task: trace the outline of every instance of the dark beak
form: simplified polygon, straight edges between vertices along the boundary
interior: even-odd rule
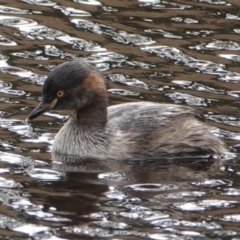
[[[41,102],[29,115],[26,120],[28,123],[28,121],[36,118],[40,115],[41,115],[49,110],[50,110],[50,104],[45,103]]]

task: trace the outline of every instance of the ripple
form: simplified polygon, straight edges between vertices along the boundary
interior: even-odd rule
[[[240,74],[238,73],[225,70],[225,65],[223,64],[219,64],[208,61],[203,60],[199,60],[192,57],[175,48],[167,46],[151,46],[147,47],[141,48],[143,51],[147,51],[147,52],[156,54],[159,57],[164,58],[168,58],[174,60],[176,64],[183,63],[187,66],[191,68],[195,68],[199,70],[200,72],[209,74],[218,75],[220,80],[228,82],[234,82],[239,83],[240,81]]]
[[[96,53],[84,58],[87,62],[92,63],[110,62],[119,63],[124,62],[127,58],[128,57],[124,55],[119,53],[113,52],[109,52],[105,51],[107,52]]]
[[[0,79],[0,92],[13,95],[18,96],[22,96],[26,94],[24,91],[20,90],[13,90],[12,88],[12,84],[8,82],[2,81]]]
[[[225,4],[223,5],[227,4],[227,2],[222,0],[197,0],[200,2],[209,3],[207,4],[212,4],[217,5],[215,4],[219,5],[217,4],[222,5]]]
[[[199,23],[199,21],[195,19],[190,18],[186,18],[179,17],[175,18],[171,18],[172,21],[179,22],[183,22],[187,24],[194,24]]]
[[[67,35],[59,37],[58,38],[58,39],[64,42],[71,44],[74,49],[84,50],[87,51],[107,51],[105,50],[107,49],[103,48],[96,43],[92,41],[88,41],[84,39],[77,38],[71,37]]]
[[[122,181],[127,179],[127,178],[125,174],[125,173],[114,172],[111,172],[107,173],[102,173],[98,175],[98,178],[103,180],[107,180]]]
[[[227,12],[225,19],[234,20],[240,20],[240,17],[239,16],[228,13]]]
[[[0,103],[6,103],[10,104],[8,103],[15,104],[20,103],[20,101],[18,100],[13,100],[15,99],[5,97],[3,98],[0,97]]]
[[[153,192],[158,191],[162,191],[175,190],[179,188],[178,186],[173,184],[170,184],[166,185],[168,184],[163,185],[159,184],[151,184],[145,183],[147,184],[141,184],[129,185],[124,188],[130,189],[136,191],[152,192],[153,190]]]
[[[59,181],[57,180],[61,179],[62,175],[61,173],[53,170],[48,169],[32,168],[30,169],[29,169],[27,173],[30,177],[40,179],[42,181]]]
[[[180,237],[180,236],[173,234],[167,234],[159,233],[155,233],[153,234],[149,234],[149,238],[152,239],[157,240],[161,239],[166,240],[173,240],[177,239],[179,240],[183,240],[185,239]]]
[[[99,228],[87,227],[83,227],[77,226],[70,228],[70,227],[66,229],[67,231],[67,232],[76,234],[82,236],[100,237],[103,238],[117,236],[134,236],[142,238],[146,238],[150,236],[147,233],[139,231],[123,230],[107,230]]]
[[[157,41],[152,40],[151,38],[147,37],[137,34],[130,34],[124,31],[119,31],[119,33],[116,33],[113,39],[120,43],[127,44],[132,44],[137,46],[146,45],[150,45],[156,42]]]
[[[99,34],[104,34],[112,36],[116,34],[114,32],[118,31],[117,30],[116,28],[110,27],[103,24],[94,23],[94,22],[88,20],[82,19],[72,19],[71,22],[75,24],[77,28],[85,29],[91,32]]]
[[[227,222],[240,222],[240,214],[232,214],[230,215],[225,215],[220,219]]]
[[[193,6],[184,4],[173,2],[161,2],[158,0],[137,0],[140,2],[145,4],[141,4],[139,5],[143,7],[147,6],[151,6],[152,9],[177,9],[181,10],[190,8]]]
[[[238,29],[234,29],[233,31],[238,34],[240,34],[240,29],[236,28]]]
[[[218,224],[214,222],[199,221],[199,222],[190,221],[173,219],[161,219],[151,222],[151,225],[156,226],[168,228],[169,227],[185,227],[189,228],[189,231],[192,228],[201,228],[211,230],[221,229],[221,226]]]
[[[114,187],[110,187],[109,189],[111,190],[103,194],[108,198],[108,199],[122,201],[128,197],[125,194]]]
[[[10,179],[6,179],[2,177],[0,177],[0,188],[18,188],[23,186],[19,183],[15,182],[15,181]]]
[[[219,231],[215,231],[214,233],[216,236],[223,237],[235,236],[238,235],[239,237],[240,233],[240,232],[238,232],[230,230],[221,230]],[[236,238],[232,238],[232,240],[239,240]]]
[[[45,81],[46,77],[45,75],[33,74],[29,76],[26,78],[22,80],[25,82],[27,82],[33,84],[43,85],[44,81]]]
[[[52,40],[58,40],[71,44],[73,48],[77,49],[81,49],[87,51],[103,51],[107,50],[101,47],[97,44],[97,43],[83,39],[72,37],[71,37],[67,34],[59,30],[52,28],[39,25],[38,26],[36,22],[33,23],[28,25],[22,23],[22,26],[16,26],[14,27],[19,27],[21,31],[21,34],[26,38],[30,40],[38,39],[39,40],[47,39]],[[0,25],[1,23],[1,17],[0,19]]]
[[[122,89],[108,89],[108,91],[109,93],[114,94],[125,96],[139,96],[140,94],[139,92],[135,92]]]
[[[224,190],[226,192],[222,193],[223,195],[232,196],[238,196],[236,197],[240,196],[240,189],[233,188],[229,188]]]
[[[228,116],[222,115],[212,115],[208,116],[208,119],[215,121],[213,122],[218,122],[223,123],[230,126],[240,126],[240,119],[239,119],[235,117]]]
[[[155,41],[148,37],[143,36],[138,34],[134,34],[128,33],[125,31],[121,30],[101,24],[95,23],[91,21],[87,20],[79,19],[72,19],[71,22],[75,24],[78,28],[85,29],[94,33],[100,34],[104,34],[110,36],[116,41],[120,43],[127,44],[132,44],[137,46],[144,45],[149,45],[155,43]]]
[[[160,198],[171,199],[182,199],[187,197],[191,197],[195,198],[202,197],[207,195],[207,193],[202,191],[203,192],[197,191],[185,191],[183,192],[178,192],[160,195],[155,196],[155,198],[159,198],[162,199]]]
[[[24,224],[24,225],[17,227],[13,228],[14,231],[21,232],[26,234],[30,236],[34,236],[39,233],[44,233],[50,230],[50,228],[45,226],[30,224]]]
[[[36,26],[37,24],[37,22],[31,19],[24,18],[20,17],[8,16],[2,16],[4,15],[0,16],[0,24],[4,26],[19,28],[23,28]]]
[[[133,78],[130,77],[130,76],[122,74],[112,74],[108,76],[107,75],[107,79],[113,82],[116,82],[124,84],[130,86],[138,87],[142,88],[146,88],[147,86],[147,84],[137,79]]]
[[[156,67],[156,65],[152,64],[150,64],[138,61],[122,61],[122,62],[117,64],[117,67],[128,68],[134,68],[147,69]]]
[[[224,74],[218,79],[220,80],[233,83],[239,83],[240,81],[240,74],[235,72],[231,72],[230,71],[226,72],[226,74]]]
[[[55,5],[54,7],[55,9],[59,9],[64,15],[74,17],[90,17],[92,16],[89,12],[78,9],[73,8],[64,6]]]
[[[67,34],[63,32],[56,29],[39,25],[35,25],[37,26],[33,26],[26,28],[25,26],[24,30],[23,28],[21,34],[28,39],[32,40],[36,39],[41,40],[45,39],[54,40],[58,38],[68,36]]]
[[[56,5],[56,3],[50,0],[19,0],[26,3],[31,4],[42,6],[52,6]]]
[[[111,229],[118,229],[125,230],[130,229],[130,226],[128,224],[121,222],[105,221],[95,221],[94,220],[93,225],[95,225],[102,228]]]
[[[194,211],[192,212],[199,211],[203,211],[212,209],[216,208],[220,209],[225,208],[232,208],[236,206],[239,202],[237,201],[231,201],[215,199],[209,199],[200,201],[196,202],[180,203],[173,204],[174,208],[178,209],[182,211]]]
[[[9,66],[7,62],[8,58],[2,55],[3,60],[2,58],[0,61],[0,72],[9,74],[13,75],[17,75],[17,76],[25,78],[29,77],[33,77],[37,75],[34,73],[25,69],[18,67]],[[19,91],[19,93],[24,95],[26,93],[23,91]]]
[[[17,14],[28,14],[29,12],[29,10],[16,8],[11,7],[7,6],[0,5],[0,13],[4,13]]]
[[[8,162],[10,164],[17,164],[22,166],[28,164],[26,163],[31,163],[31,159],[25,157],[17,154],[10,153],[4,152],[0,152],[0,161],[4,162]]]
[[[28,215],[32,217],[36,217],[36,219],[47,221],[55,222],[55,223],[59,222],[63,223],[61,222],[67,222],[65,223],[72,221],[69,219],[64,217],[56,216],[52,213],[45,212],[41,210],[28,210],[26,211],[25,211]]]
[[[189,94],[180,93],[176,92],[168,94],[165,95],[169,97],[175,102],[173,103],[182,103],[186,102],[188,105],[199,106],[207,106],[211,104],[211,100],[209,99],[197,97],[193,96]]]
[[[10,66],[3,66],[1,67],[0,68],[0,72],[13,75],[16,75],[23,78],[27,78],[29,77],[31,78],[36,76],[37,75],[32,72],[22,68]],[[19,91],[20,94],[23,95],[26,93],[23,91]]]
[[[163,37],[167,38],[182,39],[182,36],[174,35],[174,34],[163,30],[157,29],[146,29],[148,30],[144,30],[144,32],[149,33],[162,35]]]
[[[36,50],[35,52],[31,52],[27,51],[18,52],[10,53],[14,56],[16,56],[20,58],[29,59],[44,61],[48,60],[50,59],[42,56],[41,56],[43,52],[40,50]]]
[[[88,5],[93,5],[98,6],[102,5],[99,1],[93,0],[74,0],[74,2],[75,2]]]
[[[228,59],[235,62],[240,62],[240,55],[232,54],[219,54],[218,56],[222,57],[223,58]]]
[[[190,30],[186,31],[186,35],[188,36],[191,35],[196,36],[200,36],[205,37],[214,33],[214,31],[207,30],[203,30],[195,31],[197,30],[192,31],[188,31]]]
[[[171,81],[171,82],[178,85],[179,86],[180,86],[185,89],[193,89],[198,91],[199,92],[215,93],[218,94],[224,94],[226,93],[225,90],[221,89],[217,89],[207,86],[203,84],[198,83],[190,81],[180,80],[175,80]]]
[[[118,12],[118,9],[110,6],[103,6],[102,9],[107,12]]]
[[[61,50],[55,46],[51,45],[46,45],[42,46],[44,47],[44,52],[47,56],[54,57],[58,57],[62,59],[69,60],[73,60],[82,59],[80,58],[79,58],[77,54],[65,52],[66,51]],[[52,69],[49,69],[50,65],[47,65],[48,69],[49,72]]]
[[[5,46],[16,46],[17,44],[17,43],[6,37],[2,35],[0,35],[0,45]]]
[[[205,43],[198,45],[194,47],[190,47],[193,49],[200,50],[240,50],[240,44],[237,43],[232,41],[215,40],[209,43]]]
[[[3,203],[8,206],[9,206],[14,209],[18,211],[22,211],[27,212],[29,210],[33,210],[37,211],[43,207],[41,206],[39,206],[32,203],[26,198],[21,197],[21,196],[16,195],[14,196],[7,196],[7,200]]]
[[[217,187],[228,186],[232,186],[232,184],[233,184],[231,180],[227,180],[215,179],[208,179],[210,180],[206,180],[198,182],[193,182],[192,185],[204,187],[210,187],[208,188]]]
[[[32,130],[31,126],[28,125],[23,121],[16,119],[0,119],[0,125],[2,128],[6,128],[11,132],[17,133],[18,134],[24,137],[31,137],[35,134],[32,131]]]

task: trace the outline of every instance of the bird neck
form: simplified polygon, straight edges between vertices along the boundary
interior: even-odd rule
[[[82,125],[88,127],[88,128],[93,127],[104,127],[107,123],[107,115],[108,99],[106,98],[102,98],[97,100],[93,104],[82,109],[80,109],[74,112],[73,116],[79,125]]]

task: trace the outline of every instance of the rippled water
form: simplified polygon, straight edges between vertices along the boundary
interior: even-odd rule
[[[190,105],[204,113],[209,122],[220,129],[219,134],[228,144],[232,152],[238,153],[240,146],[240,115],[239,111],[240,101],[240,54],[240,0],[113,0],[109,1],[81,0],[1,0],[0,7],[0,143],[0,239],[46,239],[50,240],[71,239],[227,239],[240,240],[240,166],[238,157],[227,161],[224,166],[220,167],[204,159],[194,161],[166,162],[106,162],[102,163],[84,162],[78,165],[64,164],[60,165],[51,161],[50,146],[55,134],[67,118],[67,113],[48,113],[27,126],[24,120],[29,112],[36,106],[41,97],[41,87],[48,72],[55,66],[65,61],[75,59],[83,59],[99,67],[105,74],[111,104],[130,101],[147,100]]]

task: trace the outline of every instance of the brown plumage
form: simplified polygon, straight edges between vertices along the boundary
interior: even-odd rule
[[[150,102],[140,102],[120,104],[108,107],[108,99],[107,92],[103,78],[98,70],[91,65],[81,61],[72,61],[60,65],[53,70],[49,75],[44,84],[42,101],[36,109],[28,117],[29,121],[49,110],[73,110],[72,116],[59,132],[56,136],[53,146],[53,151],[63,154],[72,155],[76,155],[80,158],[113,159],[119,160],[132,159],[142,159],[183,157],[187,157],[205,155],[214,155],[223,156],[228,153],[225,143],[212,133],[212,127],[207,124],[199,112],[190,107],[171,104],[161,104]]]

